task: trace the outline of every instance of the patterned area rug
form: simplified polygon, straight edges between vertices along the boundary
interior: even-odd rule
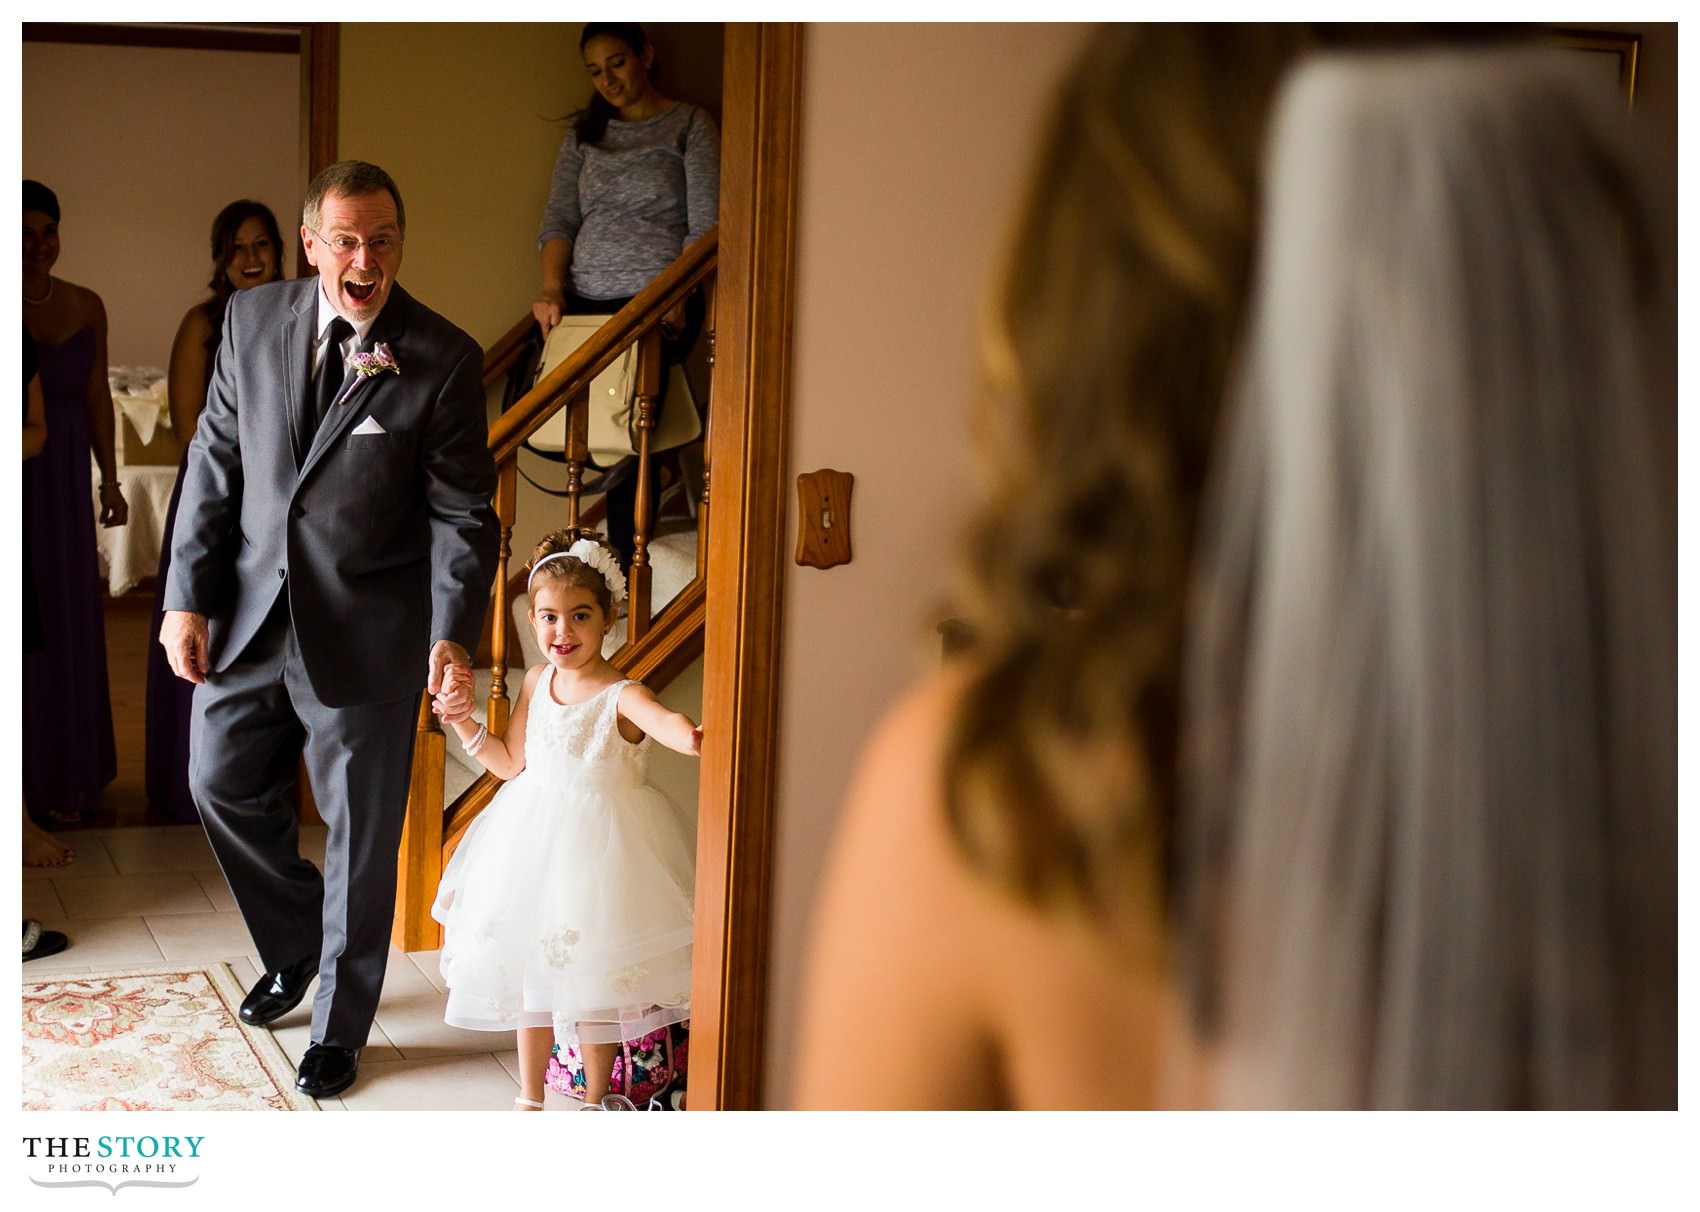
[[[225,963],[90,975],[71,975],[23,983],[23,1110],[131,1111],[318,1110],[317,1103],[294,1089],[295,1068],[268,1031],[242,1025],[235,1012],[245,993]]]

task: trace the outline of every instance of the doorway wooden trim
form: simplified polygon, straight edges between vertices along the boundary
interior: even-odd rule
[[[337,161],[339,108],[340,25],[336,23],[313,23],[301,27],[299,43],[302,71],[302,100],[305,107],[301,127],[305,141],[302,157],[309,181],[323,169]],[[302,272],[307,273],[305,259],[301,257]]]
[[[767,1002],[768,920],[777,742],[790,370],[801,25],[729,22],[725,28],[718,301],[711,417],[707,601],[702,714],[704,739],[700,778],[689,1108],[753,1110],[761,1107]]]

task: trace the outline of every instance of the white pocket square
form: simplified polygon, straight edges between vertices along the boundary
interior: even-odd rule
[[[387,432],[376,420],[374,416],[369,416],[351,431],[351,436],[368,435],[381,435]]]

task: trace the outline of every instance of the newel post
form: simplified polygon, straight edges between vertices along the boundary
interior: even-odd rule
[[[517,505],[517,459],[511,456],[499,467],[494,506],[500,530],[497,571],[493,582],[491,613],[491,680],[486,707],[486,724],[491,734],[502,737],[505,733],[510,711],[506,680],[511,613],[508,592],[509,569],[512,552],[511,544]]]
[[[446,752],[444,735],[431,709],[429,695],[421,695],[405,820],[399,853],[395,916],[392,928],[392,943],[405,953],[441,947],[442,929],[430,913],[443,869],[443,800]]]

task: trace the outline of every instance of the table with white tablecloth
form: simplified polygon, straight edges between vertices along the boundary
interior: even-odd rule
[[[111,595],[120,597],[143,579],[157,572],[166,519],[177,471],[176,466],[126,465],[118,466],[118,476],[128,507],[128,521],[123,527],[107,528],[98,525],[100,510],[97,466],[94,477],[93,507],[96,524],[97,547],[102,571],[106,577]]]
[[[127,525],[110,529],[97,526],[100,513],[98,464],[94,468],[94,510],[100,566],[112,596],[120,596],[157,571],[167,514],[177,472],[178,449],[176,437],[171,431],[166,372],[153,366],[110,366],[107,379],[115,410],[115,448],[118,477],[129,508]]]

